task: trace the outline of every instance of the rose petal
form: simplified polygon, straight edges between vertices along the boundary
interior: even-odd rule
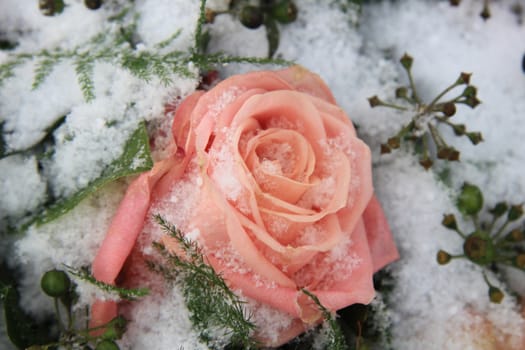
[[[296,65],[289,68],[278,71],[276,71],[276,74],[292,85],[297,90],[325,100],[333,104],[337,104],[330,90],[323,80],[316,74],[299,65]]]
[[[183,148],[186,153],[187,154],[191,153],[190,148],[192,143],[189,135],[191,127],[191,115],[197,103],[201,97],[205,93],[202,91],[197,91],[185,98],[181,104],[178,107],[175,114],[172,125],[172,132],[175,143],[177,146]]]
[[[350,186],[352,179],[351,166],[347,157],[340,152],[336,152],[332,156],[336,160],[337,169],[333,169],[333,186],[330,190],[333,195],[325,207],[316,210],[310,215],[305,215],[297,214],[297,206],[277,199],[265,193],[261,193],[260,210],[271,215],[280,216],[288,220],[298,222],[317,222],[329,214],[334,213],[348,205],[348,195]],[[363,212],[356,208],[355,216],[359,216]],[[323,189],[322,192],[324,192],[329,189]],[[304,206],[299,207],[303,208]]]
[[[92,264],[92,274],[98,280],[110,284],[115,284],[116,279],[135,244],[137,238],[143,227],[146,214],[149,208],[152,189],[157,182],[174,164],[174,158],[169,158],[155,164],[152,170],[142,174],[131,183],[111,223],[104,240]],[[115,301],[95,302],[91,311],[90,327],[97,327],[108,322],[117,315],[117,307]]]
[[[212,130],[217,117],[223,109],[233,102],[246,91],[253,90],[271,91],[276,90],[292,90],[293,86],[281,78],[274,72],[254,72],[231,77],[219,83],[212,89],[204,94],[199,100],[193,111],[191,119],[193,130],[204,122],[207,126],[208,130]],[[209,136],[209,131],[204,134]],[[205,142],[199,141],[200,145]],[[207,142],[204,145],[205,148]]]
[[[309,177],[313,172],[315,165],[315,157],[312,148],[301,135],[292,130],[270,129],[262,132],[248,142],[245,161],[249,171],[254,177],[264,192],[289,203],[296,203],[307,190],[313,186],[309,181]],[[265,155],[269,158],[264,158],[262,164],[259,153],[260,149],[266,147],[270,147],[271,154]],[[279,155],[275,150],[280,144],[284,144],[288,146],[289,150],[285,153]],[[273,173],[268,169],[267,163],[272,163],[276,169]]]
[[[280,285],[294,288],[295,284],[291,279],[265,258],[255,245],[239,221],[237,210],[228,203],[222,195],[217,190],[211,182],[209,178],[204,178],[204,185],[206,188],[207,198],[203,198],[203,205],[207,205],[207,215],[222,216],[224,223],[226,232],[222,234],[220,239],[217,235],[211,235],[205,230],[201,230],[201,234],[208,240],[211,239],[215,241],[214,245],[218,246],[227,247],[231,245],[242,257],[246,266],[259,275]],[[213,266],[220,271],[225,270],[222,262],[219,266]],[[213,206],[215,213],[208,213]],[[228,240],[218,241],[225,238],[226,235]],[[198,220],[195,225],[198,227]],[[208,241],[206,246],[209,247]],[[194,219],[199,220],[199,218]]]
[[[366,229],[368,242],[371,252],[374,271],[375,272],[392,262],[399,259],[399,254],[397,249],[385,215],[381,206],[375,195],[371,199],[363,214],[363,218]]]
[[[231,127],[235,128],[246,119],[251,118],[256,119],[265,129],[273,126],[266,127],[266,123],[270,123],[277,118],[290,124],[290,126],[295,126],[295,130],[303,134],[311,143],[315,151],[318,142],[326,138],[324,127],[319,112],[315,107],[307,95],[293,91],[273,91],[263,94],[253,96],[246,101],[235,117]]]
[[[118,313],[118,304],[114,301],[102,301],[96,300],[91,307],[91,312],[89,326],[90,328],[94,328],[99,327],[106,324],[116,317]],[[104,328],[100,328],[89,333],[93,336],[98,336],[104,333],[105,329]]]
[[[174,158],[170,157],[155,164],[152,170],[142,174],[130,184],[123,199],[120,204],[107,232],[106,236],[93,262],[92,268],[93,276],[98,280],[107,283],[113,284],[135,243],[136,239],[143,227],[146,214],[149,208],[151,197],[152,189],[162,176],[166,174],[174,165]]]
[[[369,248],[364,223],[360,220],[351,236],[352,243],[348,249],[348,259],[359,259],[361,262],[352,268],[350,273],[342,272],[325,276],[329,278],[319,285],[320,288],[310,291],[317,296],[323,306],[330,310],[338,310],[354,303],[368,304],[373,298],[375,294],[373,283],[373,276],[372,259]],[[342,223],[343,230],[352,224],[350,222]],[[327,268],[321,268],[318,273],[325,273]],[[325,283],[330,288],[326,290],[322,287]]]

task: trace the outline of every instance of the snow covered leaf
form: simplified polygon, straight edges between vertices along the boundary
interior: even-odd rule
[[[43,210],[24,227],[25,228],[32,224],[41,225],[50,222],[71,210],[81,201],[89,195],[108,183],[125,176],[137,174],[149,170],[153,166],[153,162],[151,158],[149,146],[149,141],[145,125],[143,121],[126,142],[122,155],[118,158],[103,171],[100,177],[94,180],[87,186],[78,191],[71,196],[58,201]]]

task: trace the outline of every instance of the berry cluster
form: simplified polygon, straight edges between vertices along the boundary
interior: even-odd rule
[[[294,2],[290,0],[259,0],[256,5],[253,1],[243,0],[231,0],[227,11],[218,12],[207,9],[206,17],[207,23],[212,23],[217,15],[224,14],[229,14],[235,16],[245,28],[256,29],[264,25],[266,29],[268,44],[269,42],[269,57],[273,56],[278,47],[279,41],[279,31],[278,24],[288,24],[293,22],[297,19],[298,9]]]
[[[419,162],[425,169],[429,169],[433,164],[433,154],[435,149],[435,158],[450,161],[459,161],[460,152],[446,142],[438,129],[438,125],[445,125],[451,128],[456,136],[465,136],[475,145],[483,141],[481,133],[467,131],[465,124],[452,123],[451,118],[456,114],[457,106],[461,104],[474,108],[481,103],[477,96],[477,88],[469,83],[471,74],[461,73],[457,80],[441,92],[429,103],[423,102],[420,98],[415,85],[411,70],[413,58],[406,53],[399,61],[408,75],[409,85],[398,87],[395,92],[395,97],[401,102],[398,104],[385,102],[375,95],[367,99],[371,107],[386,107],[409,112],[413,114],[410,122],[402,127],[398,133],[388,139],[386,143],[381,145],[381,154],[389,153],[400,147],[403,141],[414,143],[415,149],[421,153]],[[442,101],[445,96],[453,90],[460,86],[464,86],[462,93],[453,98]],[[430,141],[436,146],[431,148]]]
[[[480,13],[480,17],[482,17],[484,21],[485,20],[489,19],[491,15],[489,5],[489,0],[483,0],[483,5],[482,10]],[[461,0],[449,0],[450,5],[455,6],[459,6]]]
[[[455,216],[451,214],[445,214],[442,223],[447,228],[454,231],[463,238],[463,254],[453,255],[441,250],[437,254],[437,260],[439,264],[444,265],[456,258],[465,258],[482,267],[483,277],[489,288],[489,299],[495,303],[500,303],[504,296],[503,292],[489,282],[486,273],[487,269],[496,270],[498,264],[509,266],[525,272],[525,234],[522,228],[518,227],[510,228],[508,226],[517,222],[523,215],[523,208],[521,204],[510,205],[505,202],[498,202],[489,212],[493,219],[487,222],[479,222],[478,215],[483,207],[483,196],[481,190],[474,185],[465,182],[457,200],[457,205],[460,211],[472,220],[475,228],[472,233],[466,234],[458,227]],[[496,228],[496,224],[502,217],[506,220]]]
[[[63,0],[39,0],[39,8],[42,13],[47,16],[52,16],[57,15],[63,12],[65,5]],[[84,5],[89,9],[94,10],[99,9],[102,5],[103,0],[84,0]]]

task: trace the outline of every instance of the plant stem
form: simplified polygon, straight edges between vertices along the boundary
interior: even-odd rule
[[[459,85],[455,82],[444,90],[437,96],[432,101],[425,109],[425,113],[427,113],[432,110],[437,102],[446,94],[452,90]]]
[[[510,222],[508,219],[505,222],[496,233],[493,237],[493,238],[496,242],[500,237],[503,232]]]

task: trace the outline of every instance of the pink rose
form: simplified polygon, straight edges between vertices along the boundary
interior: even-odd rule
[[[152,170],[138,177],[130,186],[115,216],[93,265],[94,278],[113,284],[142,230],[151,206],[169,207],[173,188],[186,183],[194,199],[194,205],[181,223],[183,232],[192,232],[213,268],[222,275],[233,290],[241,291],[244,296],[289,315],[293,320],[273,337],[259,329],[259,336],[268,346],[276,346],[289,340],[321,320],[322,314],[300,289],[305,288],[316,295],[324,306],[333,311],[355,303],[369,303],[374,296],[372,274],[399,257],[381,207],[373,194],[370,150],[357,136],[352,124],[323,81],[316,75],[298,66],[278,71],[263,71],[234,76],[223,81],[207,92],[198,91],[185,99],[177,109],[172,128],[174,143],[169,157],[156,163]],[[114,302],[96,302],[92,309],[92,325],[102,324],[116,315],[117,308]],[[175,253],[176,243],[164,236],[163,243]],[[171,204],[176,212],[184,198],[178,198],[178,204]]]

